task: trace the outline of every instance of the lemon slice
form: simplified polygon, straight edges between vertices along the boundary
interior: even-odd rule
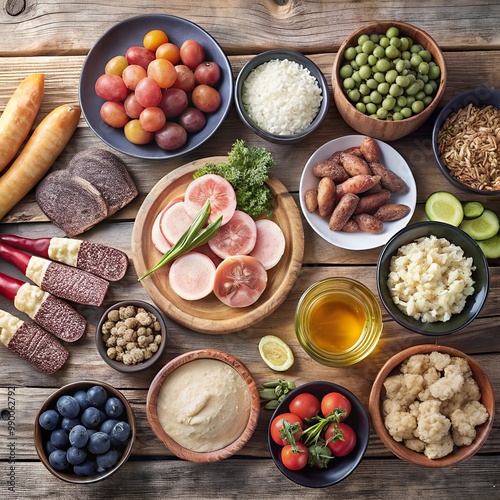
[[[293,365],[294,361],[294,356],[292,351],[288,345],[281,339],[273,335],[268,335],[261,338],[259,345],[259,353],[266,364],[274,371],[285,371]]]

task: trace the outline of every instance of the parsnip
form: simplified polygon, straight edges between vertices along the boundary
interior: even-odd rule
[[[13,159],[30,132],[39,110],[44,91],[44,74],[30,74],[19,85],[7,103],[3,112],[0,117],[0,173],[6,168]]]
[[[24,197],[41,179],[49,169],[68,143],[77,127],[81,113],[80,106],[63,105],[56,108],[47,115],[37,127],[19,155],[4,175],[0,179],[0,219]]]

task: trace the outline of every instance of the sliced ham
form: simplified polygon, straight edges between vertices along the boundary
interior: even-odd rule
[[[249,255],[258,259],[263,265],[266,270],[270,269],[278,263],[283,255],[285,250],[285,237],[280,227],[274,222],[268,219],[260,219],[255,222],[256,226],[257,236],[255,245]]]

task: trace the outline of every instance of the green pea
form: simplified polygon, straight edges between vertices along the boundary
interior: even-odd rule
[[[401,59],[397,61],[395,65],[395,68],[398,73],[402,73],[404,71],[405,67],[405,61],[402,59]]]
[[[371,39],[367,40],[362,44],[362,52],[368,55],[372,53],[375,46],[375,44]]]
[[[396,104],[393,108],[392,111],[393,113],[398,112],[402,111],[401,110],[401,106],[400,106]]]
[[[376,82],[378,81],[374,79],[376,78],[369,78],[366,83],[369,88],[373,90],[377,88],[379,82]]]
[[[390,41],[388,37],[381,37],[379,41],[379,45],[383,48],[385,49],[386,48],[390,45]]]
[[[352,78],[356,83],[356,85],[359,85],[362,81],[362,79],[358,71],[353,72],[351,79]]]
[[[404,118],[408,118],[411,117],[412,113],[412,112],[411,108],[407,107],[403,107],[401,110],[401,114],[402,114]]]
[[[389,111],[392,110],[396,103],[396,99],[395,98],[391,96],[387,96],[382,102],[382,106],[384,109]]]
[[[350,64],[346,64],[342,66],[341,67],[339,71],[340,76],[342,79],[349,78],[351,75],[352,77],[353,70],[352,66],[348,65]]]
[[[357,41],[358,45],[362,46],[364,42],[368,41],[370,39],[368,34],[363,34],[359,36]]]
[[[379,83],[381,83],[385,81],[385,75],[383,72],[379,71],[378,71],[373,74],[373,78]]]
[[[376,45],[373,51],[373,55],[379,59],[385,56],[385,48],[379,45]]]
[[[390,69],[385,75],[385,81],[389,83],[394,83],[398,75],[397,71],[394,69]]]
[[[401,44],[401,39],[396,36],[390,38],[390,45],[398,49],[400,48]]]
[[[353,89],[348,92],[348,98],[353,102],[358,102],[361,96],[360,93],[358,89]]]
[[[409,80],[409,83],[410,85],[416,81],[416,77],[415,74],[411,73],[409,73],[405,76],[407,76]]]
[[[409,83],[410,85],[410,80],[408,76],[402,75],[398,75],[395,81],[397,85],[404,88],[408,87]]]
[[[366,53],[362,52],[358,54],[357,55],[355,59],[356,62],[360,67],[366,64],[367,64],[368,59],[368,55]]]
[[[376,114],[377,118],[385,120],[388,116],[388,110],[387,110],[382,107],[381,107],[377,109]]]
[[[418,44],[414,44],[410,49],[410,52],[414,54],[419,54],[417,53],[424,49],[422,47],[422,46]]]
[[[432,56],[429,51],[424,49],[418,52],[418,55],[420,55],[424,61],[428,63],[431,61],[432,57]]]
[[[371,99],[370,95],[364,95],[362,98],[362,102],[366,105],[370,104],[371,103]]]
[[[427,74],[422,74],[418,73],[418,79],[422,80],[424,83],[424,84],[428,82],[429,80],[429,78]]]
[[[355,48],[357,54],[361,53],[362,51],[362,47],[359,45],[358,44]]]
[[[429,73],[429,69],[430,69],[429,65],[427,62],[423,61],[418,66],[418,70],[421,74],[426,75]]]
[[[426,95],[424,91],[422,90],[416,93],[415,98],[417,101],[422,101],[425,97]]]
[[[422,79],[418,78],[415,81],[415,83],[417,83],[419,87],[419,90],[422,90],[425,84],[425,83]]]
[[[429,106],[433,100],[433,97],[430,95],[426,95],[423,100],[425,107]]]
[[[433,87],[430,83],[426,83],[424,86],[423,91],[427,96],[431,95],[434,91]]]
[[[371,34],[370,36],[370,40],[376,44],[379,42],[380,37],[379,35],[375,33],[376,34]]]
[[[372,103],[379,104],[380,104],[382,100],[382,96],[381,93],[376,90],[373,90],[370,94],[370,96]]]
[[[399,46],[400,51],[406,51],[409,47],[410,43],[408,38],[406,37],[401,37],[400,39],[401,43],[400,48]]]
[[[384,73],[391,69],[391,62],[386,59],[381,59],[376,63],[377,70]]]
[[[429,74],[428,72],[429,79],[434,80],[438,79],[440,76],[441,72],[439,66],[435,65],[437,66],[431,66],[429,69]]]
[[[361,66],[358,73],[363,80],[367,80],[371,77],[372,73],[371,67],[367,65],[362,65],[364,66]]]
[[[401,57],[405,60],[410,60],[411,56],[411,53],[408,51],[402,51],[401,53]]]
[[[397,58],[400,54],[398,49],[395,47],[391,45],[389,45],[385,50],[385,54],[389,59],[393,59]]]
[[[410,60],[412,67],[417,68],[422,61],[422,58],[417,54],[413,54]]]
[[[355,60],[351,60],[350,64],[353,69],[355,70],[359,70],[359,66],[356,62]]]
[[[397,105],[401,107],[402,108],[406,106],[407,102],[406,96],[402,95],[397,98]]]
[[[415,100],[416,100],[414,96],[407,96],[406,108],[407,107],[411,107],[411,106]]]
[[[394,26],[393,26],[389,28],[388,29],[386,32],[386,37],[390,39],[390,38],[394,37],[398,37],[400,32],[398,28]]]
[[[412,104],[411,108],[413,113],[417,114],[423,111],[424,107],[424,103],[422,101],[418,100],[417,100]]]
[[[376,113],[377,109],[377,106],[373,103],[368,103],[366,106],[366,110],[370,115]]]
[[[385,95],[387,95],[389,92],[390,84],[386,82],[383,82],[378,85],[377,90],[380,94]]]
[[[404,119],[404,117],[402,113],[400,112],[395,112],[394,114],[393,112],[392,118],[394,121],[398,121]]]
[[[353,89],[355,86],[355,80],[351,77],[344,79],[343,84],[344,88],[347,90]]]
[[[350,47],[348,48],[347,48],[344,55],[347,60],[352,60],[356,57],[357,53],[355,48],[354,47]]]
[[[366,113],[366,105],[361,102],[357,102],[355,105],[356,109],[362,113]]]
[[[394,83],[390,86],[389,93],[390,95],[394,97],[397,97],[403,94],[404,90],[404,89],[397,84],[395,83]]]
[[[414,96],[420,89],[418,83],[416,82],[412,83],[406,88],[406,94],[410,96]]]
[[[433,79],[434,80],[429,80],[428,84],[432,86],[433,90],[433,92],[436,92],[438,87],[438,86],[437,82]]]
[[[359,87],[359,92],[364,96],[368,95],[371,91],[371,90],[367,84],[365,83],[361,83]]]
[[[371,66],[375,66],[378,59],[374,54],[370,54],[368,57],[368,64]]]

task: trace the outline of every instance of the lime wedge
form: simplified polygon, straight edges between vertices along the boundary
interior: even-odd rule
[[[477,242],[484,254],[486,258],[491,259],[495,259],[500,258],[500,234],[496,234],[496,235],[489,239],[483,240]]]
[[[464,215],[465,217],[469,219],[476,218],[480,216],[481,216],[484,211],[484,207],[480,202],[474,201],[469,201],[471,202],[467,202],[463,205]]]
[[[464,211],[461,202],[456,196],[451,193],[443,191],[438,191],[429,196],[425,204],[425,212],[429,220],[443,222],[455,226],[459,226],[464,217]]]
[[[459,226],[459,227],[475,240],[485,240],[491,238],[497,234],[500,228],[500,222],[498,217],[492,210],[484,210],[481,216],[474,219],[467,220],[463,220]]]
[[[294,362],[294,356],[289,346],[281,339],[273,335],[266,335],[259,341],[259,353],[264,361],[272,370],[279,371],[284,371],[290,368]]]

